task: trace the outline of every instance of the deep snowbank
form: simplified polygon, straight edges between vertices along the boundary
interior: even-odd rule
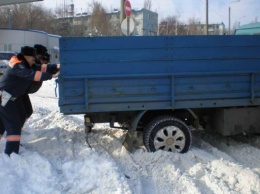
[[[6,194],[21,193],[25,194],[32,193],[104,193],[114,193],[118,194],[125,193],[143,194],[176,193],[259,193],[260,189],[260,136],[232,138],[224,138],[218,135],[199,133],[193,134],[193,148],[186,154],[176,154],[159,151],[155,153],[147,153],[142,146],[132,154],[128,153],[121,145],[125,135],[125,131],[112,129],[106,124],[97,124],[89,136],[90,145],[94,148],[90,149],[86,144],[83,123],[83,115],[65,116],[59,113],[57,99],[54,94],[55,81],[47,81],[38,93],[31,96],[34,109],[34,113],[25,126],[22,133],[20,155],[12,154],[10,158],[4,154],[5,139],[0,140],[0,164],[2,168],[0,172],[0,181],[2,186],[0,192]]]

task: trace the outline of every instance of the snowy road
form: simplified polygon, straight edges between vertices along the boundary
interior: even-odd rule
[[[176,154],[160,151],[153,153],[147,153],[142,145],[132,154],[128,153],[122,145],[126,131],[112,129],[106,124],[96,124],[89,138],[92,150],[86,145],[83,122],[83,115],[67,116],[61,114],[58,110],[57,99],[54,95],[54,81],[47,81],[37,94],[32,95],[31,99],[34,107],[34,113],[24,127],[22,137],[20,155],[12,154],[10,158],[3,154],[5,139],[0,140],[0,164],[3,168],[0,172],[0,181],[2,186],[0,193],[10,194],[17,193],[63,193],[89,193],[98,194],[102,193],[131,194],[138,194],[205,193],[260,193],[260,136],[225,138],[217,135],[200,132],[193,133],[193,146],[187,154]],[[142,136],[138,134],[139,142],[143,141]]]

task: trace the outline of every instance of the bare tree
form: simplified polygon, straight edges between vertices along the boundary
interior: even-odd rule
[[[189,20],[188,24],[185,24],[179,20],[179,17],[181,16],[171,16],[164,19],[162,20],[159,25],[159,35],[203,35],[205,30],[203,30],[204,26],[205,25],[201,25],[198,19],[193,18]]]
[[[58,34],[62,36],[83,36],[84,34],[84,30],[83,25],[79,17],[74,17],[74,4],[70,4],[69,6],[61,3],[60,5],[56,7],[55,12],[55,18],[56,16],[55,23],[55,27],[54,27],[56,34]],[[74,25],[74,23],[78,23],[76,24],[78,25]],[[78,24],[79,22],[80,24],[79,26]],[[75,22],[73,21],[78,20]]]
[[[91,17],[90,18],[90,22],[88,27],[88,31],[89,35],[94,36],[104,36],[111,35],[111,33],[109,29],[111,28],[111,25],[105,9],[104,8],[101,3],[97,2],[93,0],[92,4],[90,4],[90,6],[92,9]]]
[[[152,6],[152,4],[151,0],[145,0],[144,3],[144,8],[148,10],[151,10]]]
[[[65,36],[107,36],[118,35],[117,31],[120,31],[117,29],[119,25],[117,24],[113,24],[110,22],[111,18],[111,15],[107,14],[105,9],[102,5],[102,4],[94,0],[89,4],[89,8],[88,13],[84,12],[85,13],[76,14],[76,16],[67,15],[65,18],[63,11],[68,12],[68,10],[65,10],[64,7],[60,6],[60,7],[56,9],[57,20],[56,23],[56,28],[60,35]]]
[[[200,21],[197,19],[192,18],[192,19],[189,20],[187,27],[187,35],[201,35],[205,33],[202,31],[206,31],[204,30],[202,28],[201,29],[202,25],[200,25]]]
[[[49,33],[53,33],[53,28],[54,14],[49,10],[44,8],[39,5],[31,3],[27,3],[23,4],[19,4],[1,7],[0,11],[1,15],[4,15],[8,17],[1,17],[1,21],[0,26],[3,27],[9,27],[9,22],[12,23],[10,27],[14,28],[23,29],[28,29],[41,30]]]
[[[70,5],[63,4],[61,3],[60,5],[55,8],[55,14],[57,18],[73,17],[74,15],[74,4],[70,4]]]
[[[168,18],[162,20],[159,25],[159,35],[179,35],[180,28],[181,24],[181,22],[179,21],[177,16],[171,16],[167,17]]]
[[[108,30],[108,35],[113,36],[120,36],[121,34],[121,25],[120,21],[118,17],[118,15],[110,14],[106,15],[108,16],[109,24],[110,26]]]
[[[10,7],[9,9],[6,7],[0,7],[0,16],[1,14],[0,21],[0,27],[3,28],[7,28],[8,26],[8,22],[9,18],[11,15]]]

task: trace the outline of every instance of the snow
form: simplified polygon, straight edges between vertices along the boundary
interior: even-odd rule
[[[4,154],[5,138],[0,139],[0,164],[1,168],[0,175],[1,188],[0,193],[7,194],[30,194],[39,193],[76,194],[87,193],[98,194],[102,193],[117,194],[144,194],[199,193],[260,193],[260,136],[245,136],[226,138],[219,135],[200,132],[193,132],[193,145],[187,154],[177,154],[160,151],[148,154],[142,144],[142,134],[136,133],[139,144],[133,153],[129,153],[122,145],[126,132],[118,129],[111,129],[108,124],[95,124],[93,130],[89,135],[89,140],[92,150],[85,142],[83,115],[64,115],[59,112],[58,99],[55,95],[55,81],[51,80],[44,83],[41,89],[35,94],[30,95],[34,110],[34,113],[26,123],[23,129],[20,151],[19,155],[13,154],[9,157]]]

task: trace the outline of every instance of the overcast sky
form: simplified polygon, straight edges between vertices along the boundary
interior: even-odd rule
[[[260,22],[260,0],[208,0],[209,4],[209,23],[219,23],[223,22],[228,28],[228,8],[231,7],[231,24],[236,22],[240,22],[240,24],[245,24],[250,23],[256,21]],[[152,0],[152,11],[156,11],[159,15],[159,19],[175,15],[179,16],[180,20],[184,22],[187,22],[189,18],[194,18],[199,19],[201,23],[205,23],[206,7],[206,0]],[[94,0],[44,0],[43,4],[48,7],[54,8],[60,5],[64,2],[68,4],[74,3],[76,13],[85,12],[89,12],[89,4]],[[109,12],[115,8],[120,8],[120,0],[95,0],[102,3],[102,4],[107,10]],[[138,10],[142,8],[144,0],[130,0],[133,9],[137,9]]]

